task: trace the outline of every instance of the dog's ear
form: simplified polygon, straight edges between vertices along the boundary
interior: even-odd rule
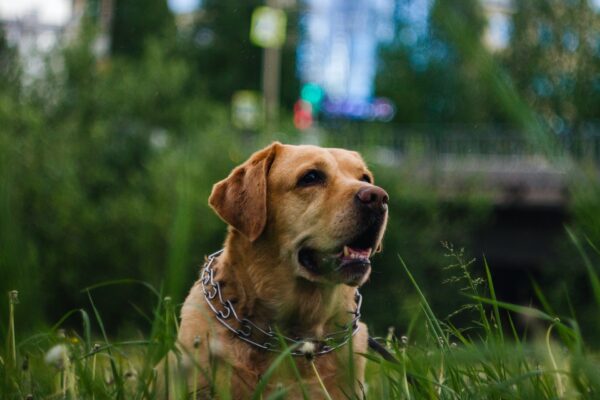
[[[209,204],[224,221],[246,236],[252,243],[261,235],[265,227],[267,218],[267,179],[269,171],[275,157],[277,149],[281,146],[280,142],[275,142],[266,148],[255,153],[243,164],[235,168],[227,178],[214,185],[209,200]]]

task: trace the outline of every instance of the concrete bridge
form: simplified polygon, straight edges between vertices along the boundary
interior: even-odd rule
[[[443,134],[412,134],[401,131],[385,131],[366,134],[362,137],[357,135],[330,135],[327,139],[328,144],[361,150],[371,161],[410,172],[416,183],[430,185],[440,196],[451,197],[467,191],[487,196],[498,206],[516,205],[534,207],[565,207],[569,200],[568,186],[569,180],[578,175],[578,162],[594,167],[600,172],[600,129],[597,134],[589,134],[576,139],[567,138],[557,139],[555,149],[552,154],[545,154],[524,138],[511,134],[486,132],[480,135],[473,133],[467,135],[451,131]]]
[[[542,156],[530,155],[482,155],[472,154],[466,155],[440,154],[423,158],[419,161],[410,159],[410,156],[400,155],[396,155],[395,162],[399,168],[407,168],[414,171],[415,182],[431,187],[441,196],[450,198],[467,192],[487,197],[496,205],[516,205],[564,207],[568,201],[568,180],[571,173],[570,163],[566,161],[550,161]]]

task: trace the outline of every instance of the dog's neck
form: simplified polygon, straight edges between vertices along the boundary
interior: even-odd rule
[[[228,235],[223,253],[220,257],[215,268],[217,281],[221,282],[224,297],[232,301],[240,317],[248,318],[258,325],[266,326],[275,325],[285,333],[302,337],[319,338],[331,331],[339,330],[340,326],[347,324],[352,318],[351,313],[356,307],[354,299],[356,289],[345,285],[331,285],[311,282],[299,277],[295,277],[292,261],[283,259],[277,249],[268,247],[268,241],[251,243],[237,231],[231,230]]]

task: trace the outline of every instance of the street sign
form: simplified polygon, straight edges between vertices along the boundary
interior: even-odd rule
[[[252,14],[250,38],[255,45],[266,48],[279,48],[284,44],[286,35],[286,24],[287,18],[285,12],[279,9],[265,6],[261,6],[256,8]]]
[[[233,126],[239,129],[250,130],[256,130],[262,125],[263,121],[262,102],[260,94],[254,91],[236,91],[232,98],[232,113],[231,117]]]

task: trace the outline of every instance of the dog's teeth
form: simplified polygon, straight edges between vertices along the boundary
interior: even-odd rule
[[[343,251],[343,255],[346,257],[350,255],[351,254],[349,248],[346,246],[344,246]]]
[[[355,250],[347,246],[344,246],[342,251],[339,256],[341,256],[352,259],[363,259],[368,260],[370,257],[372,253],[372,248]]]

